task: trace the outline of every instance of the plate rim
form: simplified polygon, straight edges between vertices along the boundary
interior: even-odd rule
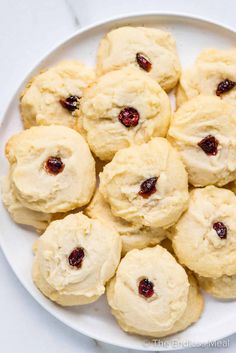
[[[56,44],[36,61],[32,64],[30,69],[24,74],[23,78],[17,86],[7,103],[0,119],[0,129],[7,116],[12,104],[17,97],[21,88],[24,84],[32,75],[35,70],[54,52],[70,41],[83,34],[91,31],[97,28],[124,20],[125,21],[146,17],[167,17],[199,22],[204,24],[218,27],[219,29],[228,31],[236,36],[236,29],[219,21],[215,21],[207,17],[203,16],[193,15],[189,13],[182,12],[162,11],[154,11],[142,12],[124,13],[118,16],[112,16],[105,20],[98,21],[94,23],[82,27],[67,36]],[[0,233],[0,245],[5,258],[7,262],[17,279],[31,296],[40,306],[63,324],[91,339],[97,340],[104,343],[117,347],[142,351],[157,351],[176,350],[192,348],[179,345],[178,347],[173,347],[169,346],[165,347],[153,346],[149,345],[141,347],[139,343],[130,345],[119,343],[121,344],[114,344],[108,339],[104,338],[102,339],[95,334],[86,332],[82,329],[78,330],[67,318],[62,318],[60,313],[56,312],[49,306],[45,303],[39,300],[39,298],[32,295],[31,291],[23,277],[17,273],[17,269],[10,261],[10,257],[1,232]],[[197,343],[198,346],[205,345],[210,342],[219,340],[228,337],[236,332],[236,327],[234,330],[232,322],[232,327],[230,331],[230,325],[225,325],[227,333],[218,334],[215,338],[213,333],[212,338],[207,340],[203,340]],[[236,316],[234,324],[236,325]]]

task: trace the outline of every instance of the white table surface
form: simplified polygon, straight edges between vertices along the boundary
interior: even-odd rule
[[[230,0],[99,0],[0,0],[0,118],[3,113],[11,96],[27,72],[45,52],[49,51],[55,44],[61,41],[80,27],[101,20],[124,13],[155,11],[163,11],[182,12],[202,16],[223,23],[236,29],[235,15],[236,11],[236,0]],[[37,304],[21,285],[9,267],[0,249],[0,353],[63,353],[67,352],[74,353],[83,353],[87,352],[96,353],[105,352],[118,353],[136,352],[106,345],[88,338],[75,332],[55,319]],[[229,337],[230,343],[229,348],[204,348],[205,353],[214,351],[218,353],[225,352],[232,353],[236,351],[236,335]],[[197,353],[203,352],[203,347],[193,351]],[[186,349],[185,353],[193,353],[192,349]]]

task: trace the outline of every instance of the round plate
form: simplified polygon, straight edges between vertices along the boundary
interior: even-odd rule
[[[236,322],[236,301],[220,301],[206,296],[206,303],[204,313],[198,322],[183,332],[160,341],[153,341],[137,336],[124,333],[119,327],[110,312],[104,296],[92,304],[78,307],[64,308],[53,303],[43,296],[32,283],[31,274],[31,267],[33,258],[32,245],[37,236],[33,231],[15,224],[10,218],[4,207],[0,204],[1,224],[1,246],[10,265],[21,282],[28,291],[45,309],[62,322],[81,333],[104,342],[123,347],[144,350],[167,350],[180,348],[219,339],[235,332]],[[78,32],[53,50],[37,65],[18,89],[9,106],[2,121],[0,135],[0,145],[1,151],[0,156],[1,176],[5,174],[8,166],[4,156],[4,146],[8,138],[16,132],[22,129],[19,107],[19,96],[26,82],[30,77],[44,68],[54,64],[62,59],[69,58],[77,58],[89,65],[95,66],[96,51],[99,41],[104,34],[114,28],[125,25],[159,27],[172,32],[177,42],[179,53],[183,67],[190,65],[194,62],[195,57],[202,49],[212,47],[227,48],[236,44],[236,33],[232,30],[205,20],[182,15],[162,14],[146,14],[119,18],[91,26]]]

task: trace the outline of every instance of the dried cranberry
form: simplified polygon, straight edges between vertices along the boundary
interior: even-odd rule
[[[152,66],[151,62],[143,55],[141,53],[137,53],[136,56],[136,60],[139,66],[144,70],[148,72],[151,70]]]
[[[84,256],[85,256],[84,249],[79,247],[80,248],[75,248],[70,254],[68,258],[69,264],[74,267],[80,268],[81,267]]]
[[[222,239],[226,239],[227,237],[227,227],[223,224],[225,223],[220,222],[216,222],[213,224],[213,228],[216,232],[218,236]]]
[[[65,166],[60,157],[54,157],[52,156],[48,158],[44,165],[44,167],[49,174],[57,175],[58,174],[62,172]]]
[[[144,198],[148,198],[151,195],[156,192],[156,183],[158,178],[157,177],[154,177],[147,179],[143,182],[142,182],[140,186],[140,190],[138,194]]]
[[[119,120],[124,126],[129,127],[134,127],[138,124],[139,120],[139,115],[138,111],[134,108],[130,107],[125,107],[127,108],[122,109],[119,114],[118,118]]]
[[[218,146],[219,142],[214,136],[210,135],[208,135],[199,142],[198,145],[207,155],[216,155],[218,151]]]
[[[216,95],[219,96],[224,93],[229,91],[230,90],[235,87],[236,82],[232,81],[228,79],[226,79],[224,80],[218,84],[216,91]]]
[[[145,297],[146,298],[150,298],[154,293],[154,284],[146,278],[139,282],[139,288],[138,286],[139,294]]]
[[[60,100],[60,104],[63,105],[61,106],[71,112],[76,111],[74,110],[79,109],[79,106],[80,102],[79,101],[80,99],[81,98],[75,95],[72,95],[67,98],[63,100],[63,99]]]

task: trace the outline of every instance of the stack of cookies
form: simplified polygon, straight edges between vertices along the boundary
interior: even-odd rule
[[[123,330],[130,333],[153,337],[164,337],[185,329],[198,320],[203,310],[204,302],[199,286],[214,297],[222,299],[236,299],[236,179],[236,50],[203,50],[193,67],[182,73],[174,39],[171,34],[158,29],[139,27],[123,27],[111,31],[102,39],[98,49],[96,71],[75,60],[67,60],[41,72],[28,83],[20,99],[20,109],[25,130],[10,138],[6,146],[6,156],[9,162],[9,171],[3,182],[3,201],[14,222],[33,227],[40,235],[34,245],[33,282],[45,296],[63,306],[82,305],[94,302],[105,293],[112,313]],[[177,85],[177,110],[173,113],[168,94]]]

